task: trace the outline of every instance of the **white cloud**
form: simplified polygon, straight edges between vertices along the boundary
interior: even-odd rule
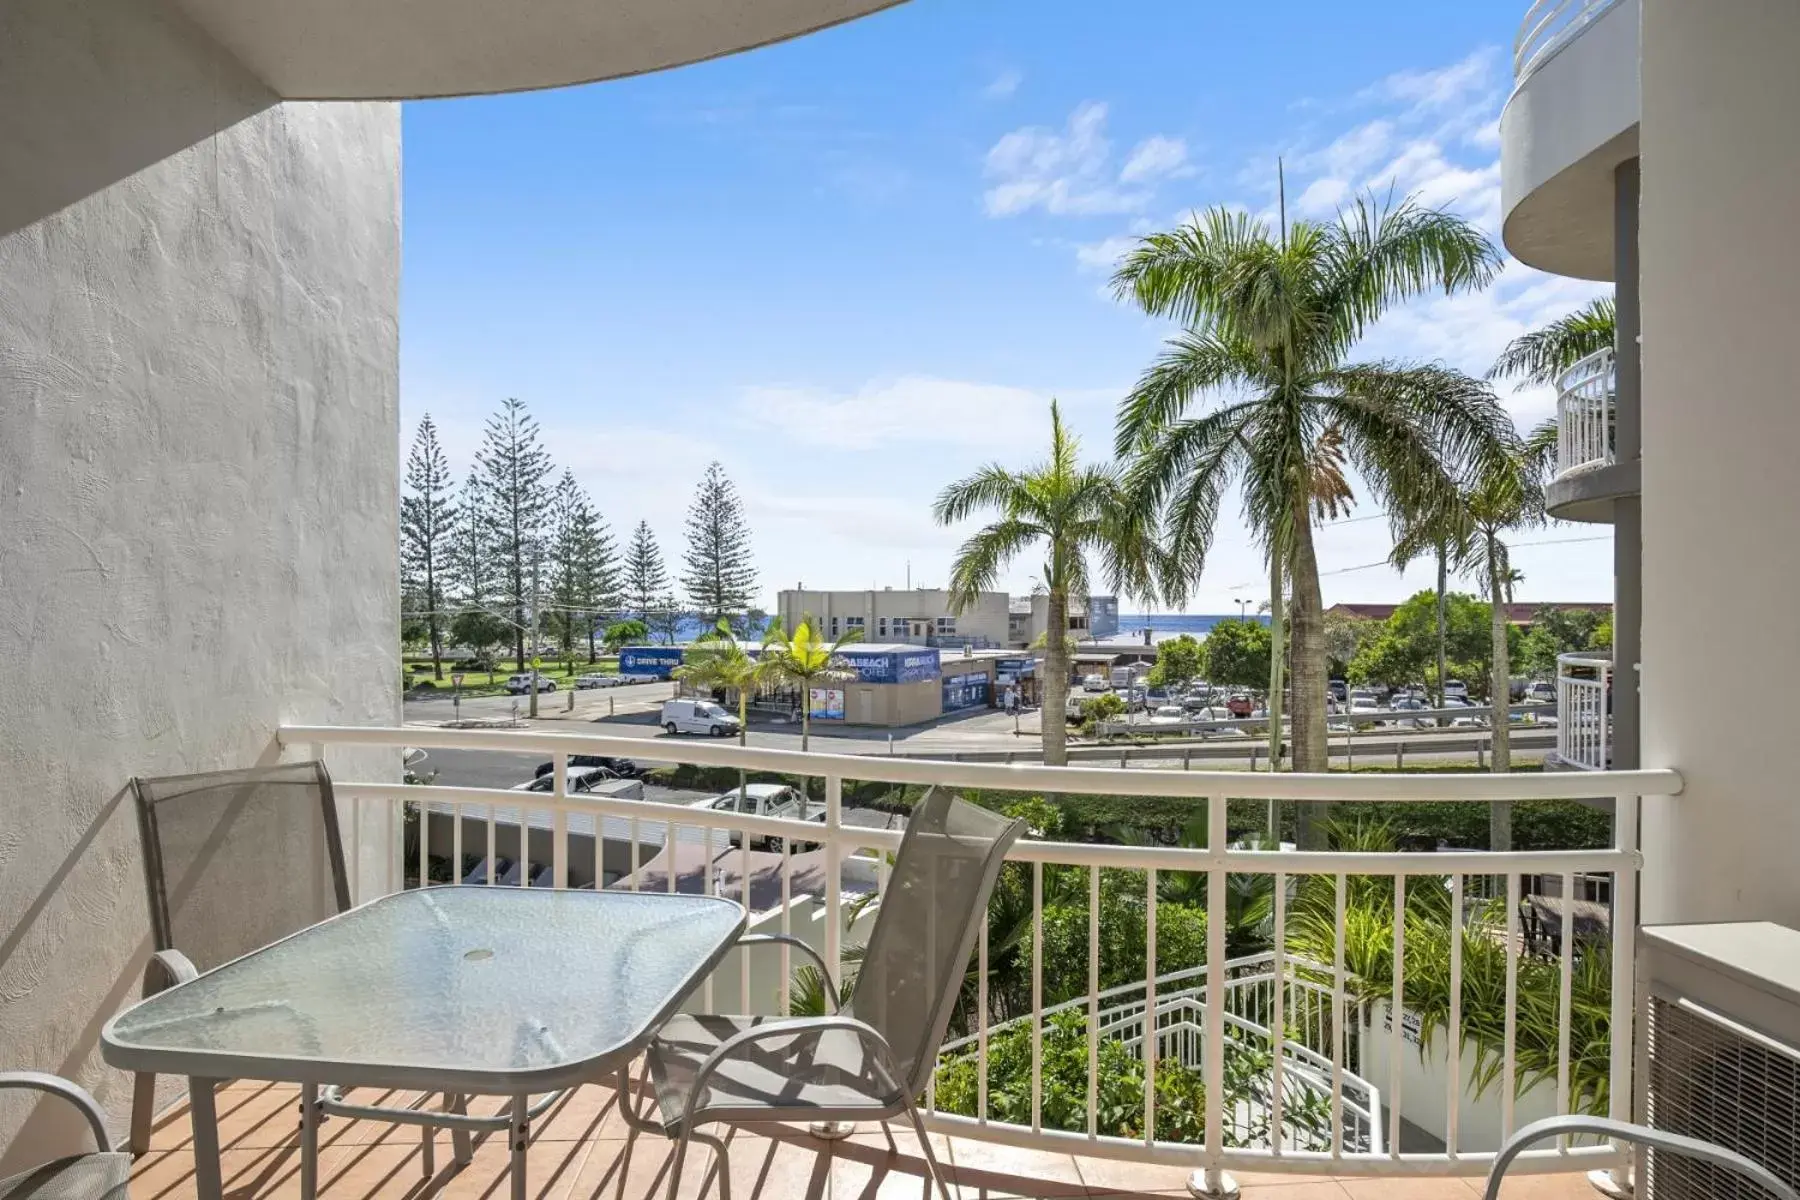
[[[1128,157],[1119,175],[1120,182],[1127,184],[1147,182],[1166,177],[1192,174],[1192,168],[1187,165],[1187,148],[1183,139],[1159,135],[1153,135],[1139,143]]]
[[[983,88],[982,94],[989,99],[1008,99],[1015,94],[1023,81],[1023,73],[1015,68],[1005,68]]]
[[[1022,388],[916,376],[865,383],[854,392],[842,393],[807,386],[763,385],[745,388],[738,403],[738,415],[749,424],[770,428],[785,440],[841,450],[863,450],[899,442],[992,446],[996,431],[1023,431],[1047,427],[1049,397]]]
[[[1158,133],[1138,142],[1116,173],[1111,163],[1111,145],[1105,129],[1109,107],[1102,102],[1087,101],[1076,107],[1061,130],[1040,126],[1025,126],[1003,135],[986,153],[983,173],[990,183],[983,195],[984,210],[990,217],[1008,217],[1038,208],[1053,216],[1088,216],[1137,212],[1149,202],[1157,182],[1193,173],[1184,140]]]
[[[1116,268],[1121,257],[1137,245],[1139,239],[1135,236],[1119,235],[1106,238],[1098,242],[1077,244],[1075,250],[1078,263],[1084,268],[1090,270],[1110,272]]]
[[[1363,98],[1406,104],[1410,116],[1424,116],[1448,112],[1473,102],[1486,105],[1495,86],[1495,73],[1500,54],[1495,46],[1481,47],[1459,61],[1440,68],[1423,70],[1407,70],[1391,74],[1363,93]]]

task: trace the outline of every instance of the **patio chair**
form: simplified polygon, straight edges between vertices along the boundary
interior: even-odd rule
[[[1729,1186],[1728,1175],[1752,1182],[1763,1194],[1778,1200],[1800,1200],[1800,1192],[1758,1163],[1734,1151],[1700,1139],[1612,1119],[1579,1115],[1566,1115],[1542,1119],[1520,1128],[1502,1147],[1492,1163],[1483,1194],[1485,1200],[1499,1200],[1502,1182],[1512,1161],[1532,1145],[1562,1135],[1594,1135],[1676,1156],[1694,1159],[1718,1171],[1715,1186]]]
[[[933,788],[914,808],[849,996],[833,1014],[820,1017],[676,1016],[663,1027],[647,1051],[645,1073],[654,1108],[645,1114],[620,1106],[635,1127],[659,1130],[677,1140],[667,1195],[674,1200],[689,1141],[699,1140],[719,1154],[722,1195],[728,1186],[725,1141],[696,1132],[700,1124],[748,1125],[777,1122],[885,1122],[905,1114],[920,1138],[927,1169],[944,1200],[949,1196],[916,1105],[932,1073],[1004,856],[1023,831],[1023,825]],[[739,944],[787,942],[810,956],[823,972],[825,964],[806,942],[782,935],[752,935]]]
[[[352,906],[333,785],[323,762],[308,762],[130,781],[142,837],[154,952],[145,984],[146,996],[240,957]],[[456,1162],[467,1164],[472,1149],[467,1130],[489,1119],[467,1117],[464,1097],[444,1096],[447,1121],[422,1110],[431,1097],[422,1095],[405,1108],[350,1104],[336,1086],[320,1089],[320,1113],[420,1125],[423,1142],[422,1166],[427,1176],[435,1173],[433,1123],[452,1128]],[[136,1081],[130,1145],[135,1154],[148,1150],[155,1097],[155,1076],[140,1074]],[[270,887],[270,878],[287,871],[300,879],[296,887]],[[297,823],[294,814],[311,808],[317,821]],[[552,1093],[533,1110],[540,1111],[557,1098]]]
[[[59,1158],[23,1173],[0,1180],[0,1200],[126,1200],[131,1161],[129,1154],[111,1151],[104,1111],[87,1091],[59,1076],[33,1071],[0,1071],[0,1090],[25,1089],[40,1091],[56,1096],[78,1109],[92,1130],[98,1152]]]

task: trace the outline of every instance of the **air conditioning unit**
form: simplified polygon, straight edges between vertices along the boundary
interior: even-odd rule
[[[1650,926],[1640,930],[1638,969],[1641,1026],[1638,1050],[1643,1123],[1656,1129],[1702,1139],[1746,1155],[1792,1186],[1800,1186],[1800,931],[1767,922]],[[1694,1159],[1648,1150],[1636,1162],[1641,1200],[1766,1200],[1767,1193],[1755,1184]]]

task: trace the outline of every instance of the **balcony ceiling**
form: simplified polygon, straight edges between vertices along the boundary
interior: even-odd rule
[[[468,95],[553,87],[644,73],[725,55],[801,35],[891,6],[900,0],[516,0],[512,4],[487,0],[174,0],[175,4],[284,99],[403,99]]]

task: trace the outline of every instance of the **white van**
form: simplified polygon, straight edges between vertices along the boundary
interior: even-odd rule
[[[684,733],[703,734],[715,737],[734,736],[740,731],[739,720],[715,702],[701,699],[674,699],[663,702],[660,723],[668,734],[673,735]]]

